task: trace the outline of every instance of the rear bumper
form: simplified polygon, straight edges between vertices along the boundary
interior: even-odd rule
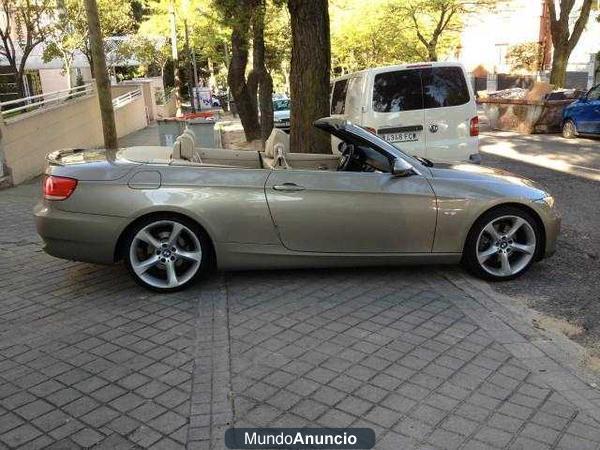
[[[53,256],[64,259],[103,264],[110,264],[114,262],[116,244],[121,233],[125,226],[125,219],[118,217],[76,213],[55,209],[50,202],[40,202],[35,206],[34,211],[37,231],[44,242],[44,251]]]

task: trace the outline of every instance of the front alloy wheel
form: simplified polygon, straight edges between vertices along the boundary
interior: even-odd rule
[[[126,257],[127,266],[136,281],[143,286],[158,291],[173,291],[182,289],[193,282],[206,266],[207,255],[205,254],[206,238],[192,223],[179,219],[164,219],[160,218],[144,222],[134,229],[130,236]]]
[[[471,272],[480,277],[491,280],[508,280],[516,278],[525,272],[535,260],[540,240],[538,226],[536,222],[531,215],[517,208],[505,207],[486,214],[478,221],[469,234],[465,248],[464,261]]]

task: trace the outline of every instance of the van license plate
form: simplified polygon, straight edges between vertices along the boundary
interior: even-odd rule
[[[417,132],[400,132],[396,133],[386,133],[381,135],[382,139],[390,143],[407,142],[411,142],[418,141],[418,136]]]

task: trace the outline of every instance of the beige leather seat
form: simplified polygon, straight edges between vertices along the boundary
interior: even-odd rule
[[[191,131],[186,129],[180,136],[178,136],[174,144],[173,151],[172,155],[173,159],[177,159],[195,162],[198,163],[202,163],[199,153],[195,151],[195,137]]]
[[[285,156],[290,151],[290,144],[289,135],[282,130],[274,128],[271,133],[265,144],[265,151],[261,155],[266,167],[278,168],[282,168],[284,169],[289,167],[287,162]]]

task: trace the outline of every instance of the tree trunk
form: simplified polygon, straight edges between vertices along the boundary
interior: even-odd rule
[[[117,138],[109,77],[107,70],[103,46],[103,42],[96,0],[85,0],[85,5],[87,16],[89,36],[97,90],[100,107],[103,132],[104,140],[104,144],[107,149],[117,149]]]
[[[573,7],[575,6],[575,1],[571,0],[560,0],[560,14],[557,13],[555,0],[545,0],[550,17],[550,28],[553,46],[554,46],[553,57],[550,81],[556,88],[565,87],[566,81],[566,72],[569,58],[573,50],[577,44],[584,30],[589,18],[593,0],[583,0],[580,11],[571,31],[570,24],[570,19]]]
[[[268,72],[265,63],[264,23],[266,3],[262,0],[256,9],[253,20],[253,70],[251,75],[256,78],[259,97],[261,137],[263,143],[267,140],[273,128],[273,103],[272,99],[273,91],[273,85],[271,76]]]
[[[437,43],[430,43],[427,47],[429,61],[433,62],[438,61],[437,48]]]
[[[253,96],[251,89],[246,81],[245,74],[248,58],[248,34],[250,22],[250,13],[248,13],[249,6],[239,5],[239,9],[244,9],[234,21],[231,38],[232,46],[231,60],[228,73],[228,83],[234,98],[247,141],[255,140],[260,138],[260,126],[258,120],[255,90]]]
[[[566,73],[569,56],[570,52],[569,53],[568,47],[556,46],[553,51],[552,66],[550,77],[550,84],[554,85],[555,88],[561,88],[566,86]]]
[[[330,137],[312,125],[315,120],[329,115],[329,100],[331,57],[331,53],[328,4],[328,0],[288,0],[288,8],[291,16],[292,48],[290,78],[290,88],[292,101],[290,146],[292,152],[319,153],[331,153]]]

